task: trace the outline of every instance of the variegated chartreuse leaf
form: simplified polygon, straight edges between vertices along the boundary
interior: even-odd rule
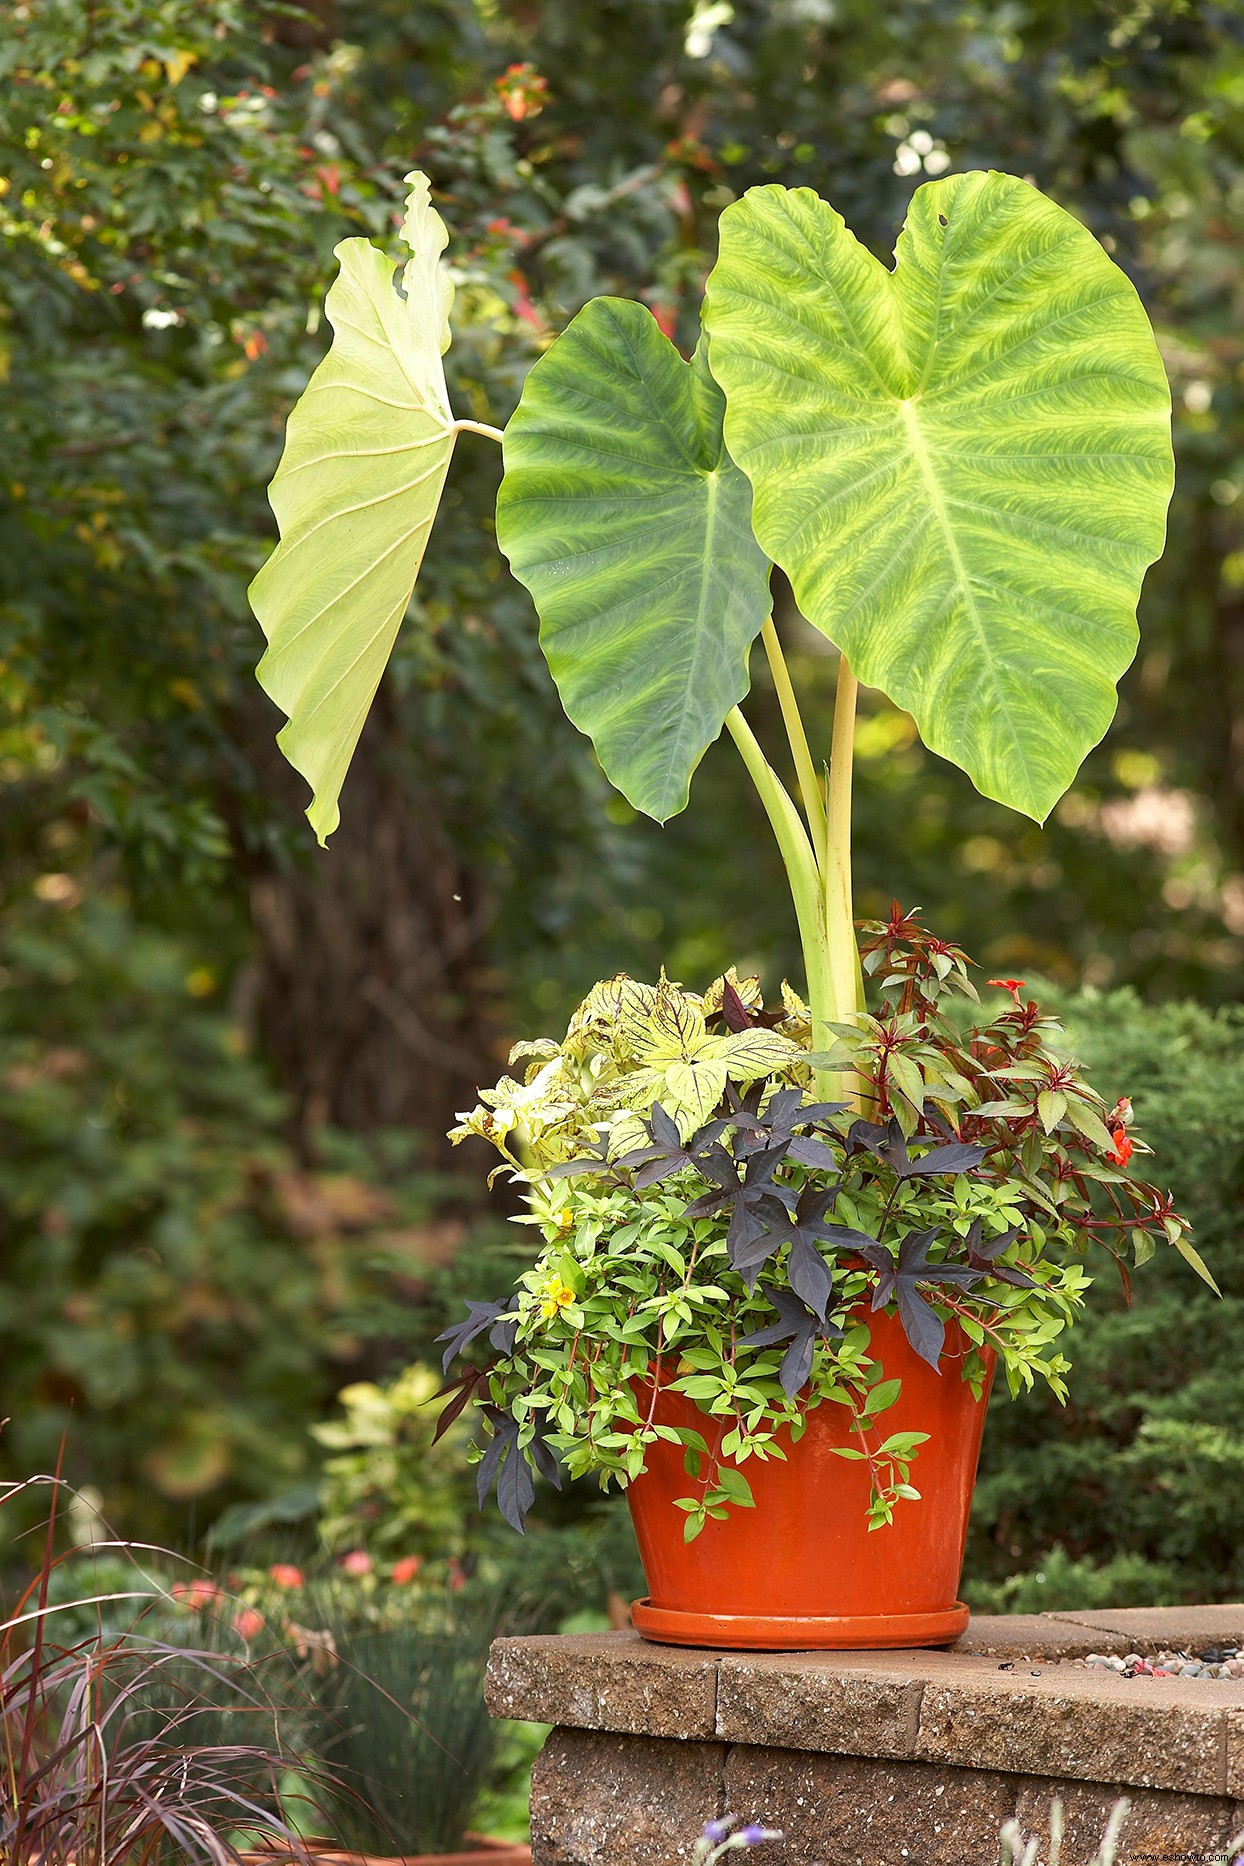
[[[639,303],[599,297],[582,310],[528,376],[519,407],[504,432],[505,475],[497,504],[497,533],[514,573],[530,590],[539,613],[541,643],[568,718],[592,739],[605,772],[636,808],[662,822],[685,806],[694,768],[748,687],[747,652],[769,613],[769,564],[750,529],[751,488],[727,454],[722,438],[722,397],[700,350],[689,366]]]
[[[1144,572],[1161,551],[1173,478],[1168,387],[1150,326],[1132,285],[1083,225],[1025,182],[1001,174],[974,172],[925,184],[914,195],[891,273],[855,239],[836,212],[809,189],[755,188],[722,214],[719,258],[708,282],[705,313],[712,369],[727,394],[726,441],[755,488],[753,523],[761,544],[789,575],[803,613],[843,649],[857,675],[912,713],[928,746],[963,767],[982,792],[1043,821],[1113,718],[1116,682],[1136,651],[1135,609]]]
[[[803,1063],[805,1053],[778,1032],[757,1027],[717,1036],[708,1033],[703,1013],[692,997],[667,984],[657,989],[654,1001],[648,1007],[630,1006],[623,1012],[626,1036],[639,1066],[632,1080],[646,1105],[659,1101],[686,1135],[707,1120],[722,1097],[728,1082],[749,1082],[785,1072]],[[630,1105],[639,1105],[638,1092]]]
[[[407,607],[444,485],[455,437],[441,357],[448,346],[453,287],[440,262],[448,232],[430,201],[426,176],[408,175],[411,184],[402,236],[411,253],[398,296],[392,262],[366,239],[350,238],[336,247],[340,271],[325,300],[334,341],[289,418],[285,447],[269,496],[281,535],[278,546],[250,587],[250,601],[270,645],[257,670],[262,686],[289,718],[277,741],[315,793],[307,814],[321,844],[338,825],[340,789]]]

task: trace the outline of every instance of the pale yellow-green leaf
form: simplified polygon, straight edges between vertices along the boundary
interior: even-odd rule
[[[342,783],[408,605],[444,484],[456,434],[440,356],[448,345],[453,288],[440,263],[448,232],[430,201],[427,178],[413,173],[403,233],[411,252],[398,296],[392,262],[366,239],[343,240],[336,249],[340,270],[325,303],[334,341],[289,418],[285,447],[269,496],[281,535],[278,546],[250,587],[250,602],[270,644],[257,672],[261,685],[289,719],[277,743],[314,792],[307,814],[321,844],[337,826]]]
[[[1198,1252],[1183,1236],[1172,1239],[1174,1247],[1202,1279],[1216,1294],[1221,1295],[1221,1290]]]
[[[692,1058],[709,1043],[703,1015],[687,995],[667,989],[661,994],[649,1020],[647,1050],[641,1052],[647,1061],[657,1063],[667,1060],[682,1060]]]
[[[729,1073],[725,1063],[703,1057],[693,1062],[671,1062],[664,1072],[666,1093],[661,1099],[667,1110],[677,1121],[684,1136],[708,1120],[724,1092]]]
[[[900,1053],[894,1053],[887,1058],[886,1065],[890,1079],[899,1090],[910,1102],[918,1113],[924,1105],[924,1083],[920,1069],[911,1058]]]
[[[757,1010],[763,1008],[763,996],[758,975],[753,974],[741,980],[733,964],[724,974],[713,981],[702,994],[701,1005],[706,1017],[720,1013],[724,998],[724,991],[727,984],[734,990],[745,1007],[751,1010]]]
[[[775,1031],[760,1029],[751,1029],[710,1041],[711,1047],[706,1053],[724,1062],[732,1081],[754,1081],[773,1073],[789,1070],[794,1064],[806,1060],[803,1051],[795,1044]]]
[[[1149,1232],[1140,1228],[1134,1228],[1131,1233],[1135,1264],[1139,1267],[1155,1255],[1156,1248],[1155,1241]]]
[[[603,1048],[617,1054],[634,1055],[634,1040],[646,1041],[647,1023],[658,997],[657,988],[620,974],[596,984],[571,1018],[564,1045],[565,1052],[577,1057],[586,1056],[593,1048]]]
[[[1066,1112],[1070,1121],[1085,1138],[1104,1152],[1111,1152],[1114,1147],[1113,1137],[1099,1116],[1082,1100],[1072,1095],[1068,1099]]]

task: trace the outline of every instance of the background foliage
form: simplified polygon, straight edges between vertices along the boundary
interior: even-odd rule
[[[817,186],[882,257],[924,176],[990,164],[1027,176],[1084,219],[1134,278],[1156,322],[1175,393],[1179,480],[1166,557],[1145,586],[1142,649],[1111,732],[1044,830],[984,802],[880,699],[865,699],[857,817],[860,912],[882,912],[895,893],[1000,972],[1037,972],[1107,994],[1072,1006],[1071,1022],[1108,1098],[1125,1088],[1229,1298],[1218,1306],[1177,1270],[1150,1266],[1132,1311],[1102,1278],[1067,1415],[1028,1400],[993,1421],[972,1560],[983,1600],[1238,1594],[1240,1190],[1244,1121],[1237,1012],[1197,1010],[1235,1001],[1244,943],[1244,663],[1244,37],[1236,8],[1203,0],[1050,0],[1030,8],[952,0],[748,0],[713,8],[676,0],[316,0],[305,11],[256,0],[0,2],[0,785],[0,1133],[0,1348],[9,1475],[50,1461],[71,1407],[70,1465],[128,1531],[186,1539],[226,1507],[304,1486],[318,1453],[306,1429],[345,1382],[391,1371],[426,1341],[494,1231],[437,1153],[441,1133],[511,1033],[553,1029],[590,980],[616,967],[702,984],[732,960],[774,976],[798,963],[780,873],[728,749],[709,751],[687,815],[657,831],[615,797],[553,701],[525,595],[503,576],[492,533],[493,451],[461,443],[420,591],[347,792],[335,848],[316,855],[252,670],[260,644],[243,592],[275,536],[263,497],[288,408],[325,348],[321,303],[340,236],[393,237],[407,168],[431,171],[460,283],[450,387],[457,412],[504,422],[527,366],[586,299],[602,289],[642,298],[686,344],[722,205],[757,180]],[[833,656],[785,603],[778,616],[798,672],[828,694]],[[771,696],[759,668],[749,714],[776,747]]]

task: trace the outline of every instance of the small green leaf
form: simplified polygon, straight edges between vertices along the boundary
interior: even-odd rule
[[[1073,1095],[1068,1098],[1066,1111],[1068,1119],[1084,1137],[1104,1152],[1112,1152],[1114,1145],[1113,1138],[1104,1123],[1092,1108],[1079,1098]]]
[[[908,1458],[919,1445],[928,1441],[930,1434],[922,1432],[910,1431],[893,1434],[878,1447],[878,1455]]]
[[[924,1103],[924,1083],[920,1069],[911,1058],[897,1052],[887,1056],[886,1063],[888,1074],[901,1093],[905,1095],[917,1111],[922,1110]]]
[[[1173,478],[1169,392],[1153,334],[1133,286],[1084,226],[1021,179],[975,171],[928,183],[914,193],[891,272],[852,236],[837,213],[809,189],[753,188],[720,217],[720,255],[705,288],[711,367],[727,393],[726,442],[753,485],[755,535],[791,578],[801,612],[843,650],[856,674],[913,715],[928,746],[963,767],[981,792],[1043,821],[1116,711],[1115,683],[1136,652],[1135,608],[1145,570],[1161,551]]]
[[[717,1488],[732,1504],[742,1507],[755,1507],[755,1502],[751,1487],[746,1477],[732,1465],[722,1464],[717,1472]]]
[[[901,1380],[896,1377],[880,1382],[868,1391],[863,1410],[865,1417],[872,1417],[890,1407],[897,1399],[901,1390]]]
[[[1052,1090],[1044,1090],[1038,1096],[1037,1105],[1038,1115],[1045,1133],[1049,1135],[1054,1131],[1063,1117],[1069,1113],[1068,1097],[1060,1092]]]
[[[1222,1292],[1198,1252],[1182,1235],[1171,1240],[1175,1248],[1209,1287],[1220,1297]]]
[[[685,807],[691,775],[730,711],[748,692],[747,652],[769,613],[769,564],[751,532],[751,487],[727,454],[722,436],[722,398],[700,350],[688,366],[643,305],[599,297],[582,310],[530,373],[504,438],[505,476],[497,503],[497,534],[515,575],[531,592],[540,616],[540,640],[567,715],[592,740],[608,777],[637,809],[662,822]]]
[[[412,184],[402,234],[412,254],[403,274],[404,300],[396,293],[391,260],[364,239],[345,239],[335,250],[341,269],[325,300],[334,342],[289,417],[285,448],[269,494],[281,541],[250,587],[248,598],[270,644],[256,672],[263,688],[289,717],[277,743],[315,792],[307,815],[321,845],[338,825],[341,785],[406,611],[444,484],[456,435],[440,357],[448,346],[453,289],[439,262],[448,233],[430,202],[427,178],[417,172],[405,178]]]

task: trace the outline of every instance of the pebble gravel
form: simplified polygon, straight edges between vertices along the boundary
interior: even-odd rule
[[[1244,1647],[1225,1645],[1208,1647],[1203,1652],[1165,1651],[1147,1657],[1134,1653],[1123,1656],[1088,1654],[1082,1658],[1064,1659],[1060,1663],[1081,1669],[1110,1671],[1126,1677],[1179,1677],[1232,1680],[1244,1679]]]

